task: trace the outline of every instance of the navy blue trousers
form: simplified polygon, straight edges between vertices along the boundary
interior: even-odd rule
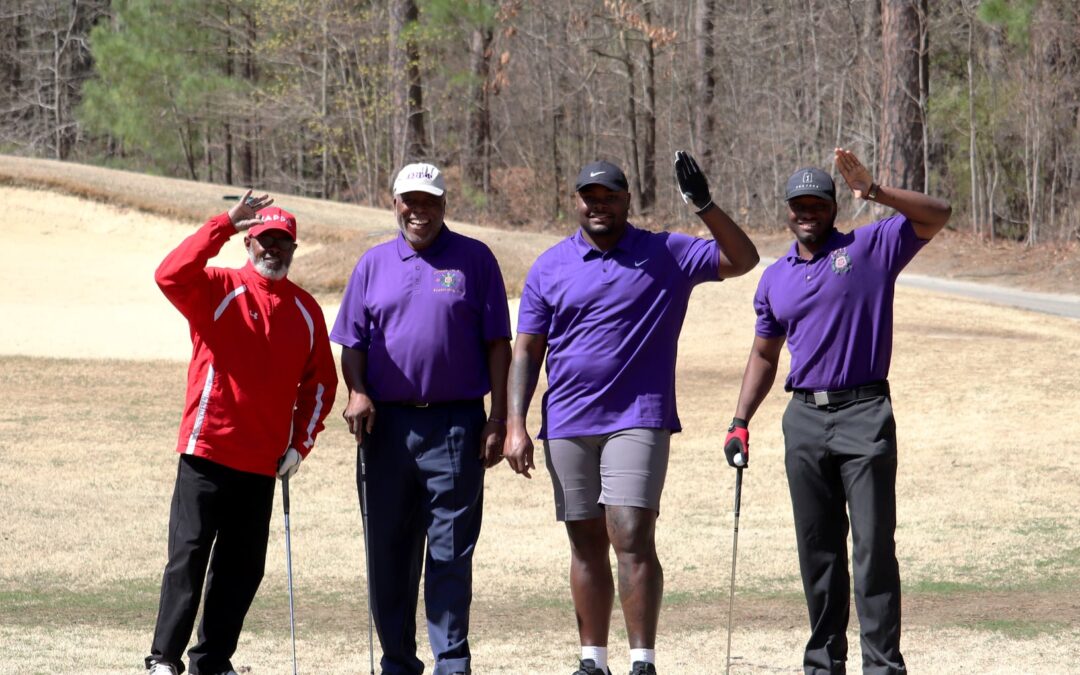
[[[157,621],[150,655],[145,660],[148,669],[155,662],[171,663],[183,673],[182,653],[191,636],[205,579],[205,594],[197,644],[188,651],[192,675],[223,672],[233,669],[230,660],[236,649],[245,617],[263,577],[275,486],[274,477],[241,472],[199,457],[182,455],[179,460],[169,521],[168,562],[163,575]]]
[[[429,639],[435,660],[434,675],[471,672],[468,634],[472,587],[472,556],[481,528],[484,468],[480,456],[480,434],[487,418],[481,401],[434,405],[426,408],[378,404],[374,431],[364,439],[367,462],[368,535],[373,615],[383,651],[381,666],[384,675],[421,674],[425,665],[416,657],[416,612],[422,565],[424,570],[424,597]]]
[[[889,396],[880,396],[833,407],[820,408],[811,403],[792,398],[782,419],[786,450],[785,465],[793,507],[800,566],[812,631],[804,653],[805,675],[843,675],[846,671],[850,587],[846,536],[851,525],[855,604],[859,619],[864,675],[894,675],[907,672],[900,648],[901,622],[901,586],[894,540],[896,521],[895,487],[897,467],[896,429]]]

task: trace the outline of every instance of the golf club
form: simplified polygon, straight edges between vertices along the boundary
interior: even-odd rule
[[[359,472],[360,478],[360,495],[364,542],[364,547],[366,570],[368,613],[369,653],[371,675],[375,674],[374,663],[373,638],[373,620],[371,594],[371,569],[369,549],[368,525],[367,490],[366,457],[366,450],[363,440],[358,445]]]
[[[737,470],[735,493],[734,524],[731,583],[729,601],[729,613],[727,631],[727,640],[726,673],[730,673],[731,655],[731,646],[733,611],[733,604],[735,589],[735,578],[738,534],[741,500],[741,491],[743,470],[740,466]]]
[[[293,674],[296,675],[297,671],[295,632],[295,622],[294,603],[293,580],[291,554],[291,541],[289,517],[290,510],[289,503],[289,477],[285,475],[282,479],[282,490],[285,530],[286,555],[289,599],[290,623],[292,646]]]

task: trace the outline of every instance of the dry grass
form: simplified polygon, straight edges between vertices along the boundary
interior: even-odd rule
[[[1080,349],[1074,322],[902,292],[898,300],[897,355],[893,376],[902,443],[898,543],[906,587],[907,653],[912,669],[925,672],[1074,672],[1080,617],[1074,594],[1080,574],[1080,446],[1080,426],[1065,395]],[[167,503],[176,461],[172,449],[184,375],[183,362],[71,360],[6,357],[0,360],[4,472],[0,477],[0,506],[5,514],[0,553],[0,621],[8,649],[0,657],[0,672],[24,672],[25,657],[40,671],[116,672],[134,668],[149,642],[164,551]],[[732,475],[717,449],[721,428],[733,402],[750,326],[745,301],[754,280],[739,280],[698,290],[681,344],[680,400],[686,432],[676,438],[658,539],[668,579],[659,650],[663,665],[717,673],[723,654],[731,531]],[[475,651],[479,673],[513,662],[516,672],[566,672],[574,651],[573,619],[565,583],[566,552],[563,532],[553,521],[546,475],[527,483],[500,467],[488,474],[485,527],[476,563]],[[354,673],[365,668],[362,547],[355,494],[353,446],[334,417],[295,485],[292,518],[302,668]],[[735,650],[739,672],[796,672],[805,631],[777,422],[785,399],[778,391],[766,402],[754,423],[754,466],[746,475],[740,548]],[[276,514],[267,575],[236,661],[258,672],[282,672],[289,660],[282,526]],[[613,636],[614,657],[625,659],[621,628]]]
[[[905,653],[912,671],[932,673],[1076,673],[1080,640],[1080,514],[1080,424],[1072,397],[1080,360],[1080,336],[1076,322],[902,289],[897,296],[896,351],[892,375],[901,441],[898,546],[905,587]],[[89,314],[81,320],[60,336],[19,335],[26,327],[8,323],[0,350],[0,485],[0,641],[0,673],[64,672],[95,673],[135,672],[150,642],[162,566],[185,364],[179,360],[32,359],[9,345],[50,340],[58,357],[98,328]],[[666,571],[666,594],[658,650],[663,671],[723,672],[730,562],[733,476],[719,449],[751,338],[754,276],[702,287],[695,293],[680,345],[680,408],[686,432],[676,437],[657,541]],[[564,673],[572,671],[576,638],[566,579],[566,537],[554,520],[546,472],[527,482],[500,466],[488,474],[484,532],[477,553],[473,643],[476,672]],[[354,481],[354,447],[338,419],[339,403],[315,453],[294,482],[291,516],[301,671],[367,672],[362,540]],[[745,478],[733,652],[738,673],[798,673],[805,627],[778,423],[786,398],[776,390],[753,421],[754,461]],[[235,663],[255,673],[286,673],[290,662],[281,505],[275,513],[266,579],[250,615]],[[615,671],[626,668],[625,637],[617,611],[611,645]],[[531,251],[509,233],[496,231],[484,235],[528,261]],[[135,246],[130,269],[119,252],[114,272],[142,274],[147,249]],[[71,286],[89,308],[99,303],[70,270],[57,281]],[[110,262],[108,247],[90,248],[94,237],[82,237],[86,258]],[[34,251],[28,243],[17,255],[47,264],[55,248]],[[35,303],[47,289],[23,286],[23,302]],[[115,341],[131,340],[133,354],[140,336],[113,331]],[[171,239],[181,225],[153,224]],[[130,227],[108,229],[111,246]],[[858,664],[857,635],[852,632],[852,666]],[[0,295],[6,313],[16,300]],[[341,231],[363,232],[345,220]]]

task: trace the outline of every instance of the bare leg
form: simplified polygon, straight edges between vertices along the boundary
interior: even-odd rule
[[[606,506],[607,533],[617,555],[619,594],[631,648],[654,649],[663,591],[663,571],[656,553],[654,532],[657,512],[642,508],[622,506]]]
[[[606,647],[614,598],[614,587],[609,558],[610,545],[604,517],[566,522],[571,548],[570,583],[578,626],[581,645]]]

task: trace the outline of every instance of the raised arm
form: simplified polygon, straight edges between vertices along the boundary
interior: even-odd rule
[[[676,154],[675,167],[676,177],[685,202],[694,204],[696,213],[709,230],[717,244],[719,249],[719,266],[718,277],[723,278],[731,278],[745,274],[755,267],[760,259],[755,245],[746,234],[712,199],[707,180],[691,154],[679,150]]]
[[[206,223],[166,256],[155,272],[155,281],[166,296],[188,320],[197,322],[205,319],[209,301],[208,294],[209,278],[205,269],[209,260],[217,255],[232,235],[245,230],[260,221],[256,217],[256,211],[272,203],[273,199],[266,195],[256,198],[252,197],[249,189],[242,198],[227,212],[211,218]]]
[[[513,349],[508,386],[509,408],[507,426],[507,436],[504,448],[504,453],[511,468],[516,472],[530,478],[529,469],[535,468],[533,460],[533,442],[527,431],[526,420],[528,409],[537,385],[547,346],[547,335],[518,333]]]
[[[931,239],[944,228],[951,215],[951,205],[944,200],[915,191],[875,184],[869,171],[851,151],[837,147],[835,151],[835,159],[837,167],[856,199],[868,199],[894,209],[909,219],[918,238],[925,240]]]

